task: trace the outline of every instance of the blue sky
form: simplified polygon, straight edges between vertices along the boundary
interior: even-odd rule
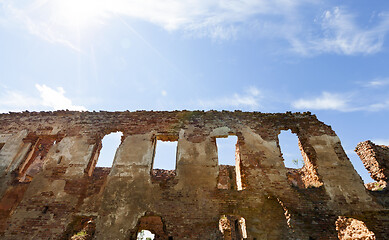
[[[332,126],[342,141],[343,147],[364,179],[369,179],[353,149],[358,142],[370,139],[379,144],[389,145],[387,120],[389,116],[389,35],[389,2],[385,0],[366,1],[274,0],[228,0],[224,1],[206,0],[193,1],[185,0],[135,0],[131,1],[119,0],[54,0],[16,1],[0,0],[0,112],[31,110],[54,110],[61,109],[84,110],[144,110],[202,109],[258,111],[265,112],[310,111],[316,114],[320,120]]]

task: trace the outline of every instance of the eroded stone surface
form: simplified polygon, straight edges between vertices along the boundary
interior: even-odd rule
[[[226,239],[237,239],[245,237],[249,239],[337,239],[339,234],[335,223],[339,216],[350,217],[364,222],[368,230],[375,234],[376,239],[389,239],[389,216],[386,191],[380,191],[380,196],[366,190],[360,177],[353,168],[333,130],[309,113],[298,113],[270,114],[254,112],[179,111],[169,112],[82,112],[59,111],[53,112],[0,114],[0,235],[2,239],[69,239],[85,228],[90,239],[134,239],[140,230],[149,230],[159,239]],[[278,139],[279,131],[288,129],[297,134],[305,163],[304,168],[296,170],[285,169]],[[177,141],[176,170],[153,169],[156,139],[167,141]],[[117,150],[112,168],[95,168],[101,147],[101,140],[105,135],[117,131],[123,132],[122,142]],[[235,134],[238,138],[235,166],[218,165],[216,138]],[[387,169],[380,166],[384,177]]]

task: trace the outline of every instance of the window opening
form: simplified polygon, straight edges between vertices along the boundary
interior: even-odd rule
[[[107,135],[102,139],[102,145],[96,166],[97,167],[103,167],[108,168],[112,167],[112,166],[116,152],[118,148],[121,143],[121,138],[124,134],[121,132],[115,132]]]
[[[219,168],[218,187],[220,189],[233,189],[242,190],[242,186],[240,164],[240,156],[239,149],[238,140],[237,136],[229,136],[225,138],[216,138],[216,143],[217,147]]]
[[[175,167],[176,169],[177,148],[177,144],[178,144],[176,136],[156,136],[154,144],[155,144],[154,149],[153,166],[151,174],[152,176],[152,180],[162,180],[166,181],[172,179],[176,176],[176,172]]]
[[[297,135],[291,132],[291,130],[286,131],[281,131],[278,137],[281,154],[284,160],[284,164],[287,170],[287,177],[289,182],[294,186],[300,188],[319,187],[323,185],[323,182],[319,178],[316,167],[308,157],[313,155],[307,154]]]
[[[218,159],[219,165],[227,165],[234,166],[236,163],[235,159],[235,155],[237,140],[238,140],[237,136],[229,136],[225,138],[216,138],[216,141],[218,153]]]
[[[224,240],[238,240],[247,239],[246,223],[244,218],[238,216],[230,215],[222,215],[219,221],[219,229],[223,235]]]
[[[137,238],[137,240],[153,240],[155,236],[156,235],[152,233],[148,230],[142,230],[138,233]]]
[[[160,140],[157,136],[154,157],[153,165],[153,169],[175,170],[176,166],[177,145],[177,141],[166,141]]]
[[[286,168],[301,169],[304,165],[304,161],[301,152],[299,148],[299,141],[297,135],[292,133],[289,129],[288,131],[281,131],[278,138],[279,138],[279,143],[283,158],[284,158],[284,163]]]
[[[148,216],[145,216],[141,217],[138,221],[138,223],[133,232],[132,230],[130,239],[144,240],[155,239],[168,239],[168,235],[165,231],[165,229],[163,221],[161,217],[159,216],[152,215]]]

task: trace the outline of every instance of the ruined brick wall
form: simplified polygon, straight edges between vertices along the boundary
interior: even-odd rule
[[[389,146],[377,145],[370,141],[365,141],[358,144],[355,150],[361,159],[365,167],[369,171],[372,178],[378,182],[385,182],[389,181]]]
[[[0,114],[0,238],[5,239],[68,239],[87,228],[88,237],[96,239],[135,239],[138,232],[146,228],[155,234],[157,239],[225,239],[227,235],[231,238],[267,239],[337,239],[336,221],[341,216],[363,221],[377,239],[389,239],[389,221],[387,205],[365,188],[361,179],[352,166],[333,130],[309,113],[270,114],[254,112],[179,111],[169,112],[82,112],[59,111],[53,112]],[[297,135],[305,163],[304,168],[295,171],[285,167],[278,139],[280,131],[289,129]],[[176,169],[171,171],[153,169],[156,139],[178,141]],[[117,131],[123,132],[122,141],[116,153],[112,168],[95,168],[101,146],[101,140],[105,135]],[[236,166],[219,166],[216,142],[216,138],[237,135]],[[220,230],[220,222],[224,219],[229,219],[229,235]]]

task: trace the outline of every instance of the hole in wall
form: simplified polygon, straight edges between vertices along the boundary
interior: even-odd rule
[[[121,143],[121,139],[124,133],[120,132],[114,132],[103,137],[101,144],[102,144],[101,148],[96,165],[96,167],[101,167],[108,168],[112,167],[115,155],[118,148]]]
[[[238,216],[232,215],[222,215],[219,220],[219,229],[220,231],[223,235],[223,239],[226,240],[238,240],[247,239],[246,222],[244,218]]]
[[[131,239],[140,239],[145,240],[147,235],[145,234],[148,234],[151,238],[150,233],[154,235],[152,239],[166,239],[168,238],[168,234],[166,234],[164,224],[162,218],[159,216],[151,215],[147,215],[149,216],[144,216],[139,219],[137,225],[131,232],[130,240]],[[142,238],[139,238],[141,233]],[[147,230],[149,232],[144,232]]]
[[[338,238],[341,240],[351,239],[362,240],[375,240],[376,238],[374,233],[367,228],[366,224],[362,221],[353,218],[349,218],[344,216],[339,216],[335,224],[336,225],[336,229],[338,233]]]
[[[225,165],[234,166],[236,163],[235,159],[236,145],[238,140],[237,136],[232,136],[232,135],[225,138],[216,138],[217,149],[218,153],[218,159],[219,165]]]
[[[240,156],[238,140],[237,136],[232,135],[225,138],[216,138],[216,143],[218,155],[219,172],[218,181],[217,185],[218,189],[232,189],[241,190],[243,189],[242,184],[240,163]]]
[[[287,170],[287,177],[292,186],[300,188],[310,188],[319,187],[323,185],[323,183],[320,179],[316,169],[316,167],[310,159],[311,155],[304,150],[306,150],[297,135],[291,132],[291,130],[282,130],[278,137],[281,154],[284,160],[284,164]],[[312,154],[313,150],[310,150]]]
[[[174,178],[176,174],[177,148],[178,140],[175,138],[164,136],[156,136],[155,141],[153,162],[152,173],[153,180],[168,180]]]
[[[177,145],[177,141],[166,141],[160,140],[157,138],[155,149],[154,159],[153,164],[153,169],[175,170],[176,166]]]
[[[156,235],[152,233],[148,230],[142,230],[138,232],[137,236],[137,240],[153,240],[155,236]]]
[[[300,150],[299,147],[299,141],[297,135],[292,133],[290,129],[286,131],[281,131],[281,132],[278,137],[279,139],[279,143],[283,158],[284,158],[284,163],[286,168],[299,169],[301,169],[304,165],[305,164]]]

